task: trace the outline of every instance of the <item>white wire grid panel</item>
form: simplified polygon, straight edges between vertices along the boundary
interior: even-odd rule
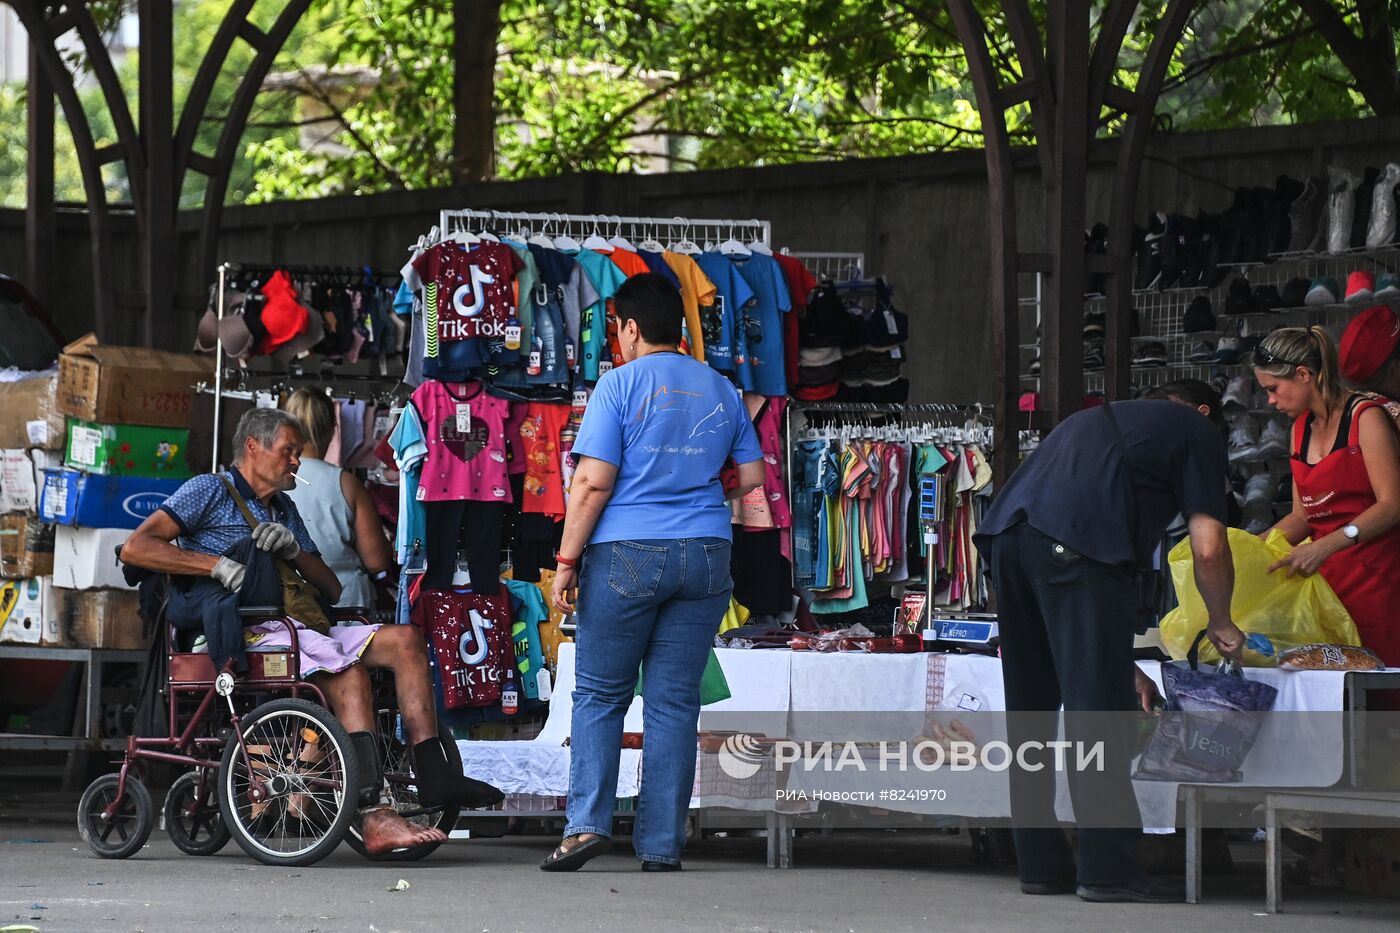
[[[792,251],[787,254],[801,260],[811,273],[820,281],[830,280],[835,282],[855,280],[863,278],[865,273],[865,256],[863,252]]]

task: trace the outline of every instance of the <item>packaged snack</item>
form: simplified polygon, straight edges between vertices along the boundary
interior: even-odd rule
[[[1384,665],[1376,654],[1368,649],[1353,646],[1326,644],[1308,644],[1283,651],[1278,658],[1278,667],[1287,670],[1323,670],[1342,671],[1383,669]]]

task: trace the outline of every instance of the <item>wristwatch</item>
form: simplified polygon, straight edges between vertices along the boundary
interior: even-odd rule
[[[1341,530],[1344,536],[1350,544],[1354,544],[1358,542],[1360,537],[1360,529],[1354,524],[1347,524]]]

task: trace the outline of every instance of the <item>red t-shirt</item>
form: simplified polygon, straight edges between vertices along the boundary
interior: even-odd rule
[[[784,344],[786,377],[789,385],[796,385],[798,381],[799,351],[798,346],[800,317],[807,307],[809,293],[818,286],[818,282],[802,261],[789,255],[775,253],[774,256],[783,272],[788,284],[793,312],[783,316]]]
[[[444,709],[498,705],[506,671],[516,665],[511,629],[512,625],[507,601],[500,595],[488,597],[463,589],[433,590],[424,588],[420,593],[411,618],[427,635],[439,671]]]
[[[513,250],[499,243],[484,241],[469,247],[454,241],[446,241],[426,250],[411,263],[424,284],[435,283],[440,297],[436,312],[439,340],[446,342],[482,337],[495,340],[504,340],[507,322],[515,313],[514,278],[525,266]]]

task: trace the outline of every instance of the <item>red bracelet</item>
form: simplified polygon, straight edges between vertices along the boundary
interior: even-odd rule
[[[557,564],[569,568],[574,568],[577,564],[577,560],[568,558],[558,554],[556,557]]]

